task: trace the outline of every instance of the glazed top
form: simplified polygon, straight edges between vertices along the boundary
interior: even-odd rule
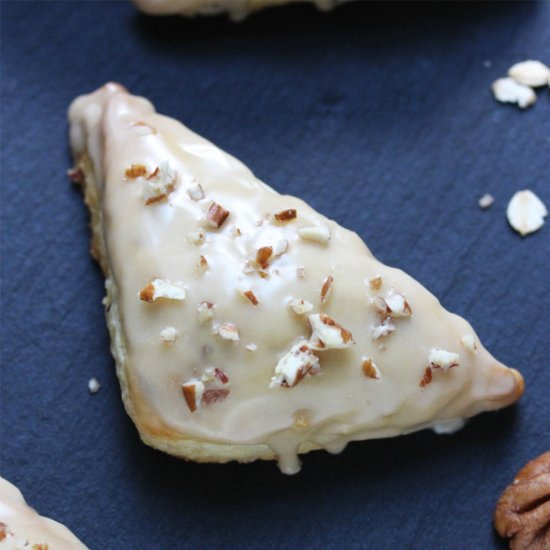
[[[77,550],[86,548],[66,527],[55,521],[41,516],[33,509],[27,505],[20,491],[13,485],[4,479],[0,478],[0,550]]]
[[[380,264],[357,235],[318,213],[298,198],[280,195],[256,178],[243,164],[173,119],[157,114],[149,101],[131,95],[120,85],[108,84],[91,94],[77,98],[70,107],[71,141],[75,159],[90,158],[102,204],[104,236],[121,315],[122,333],[126,344],[128,384],[140,426],[204,442],[269,445],[278,456],[283,472],[298,471],[297,449],[312,444],[337,453],[351,440],[393,436],[428,427],[447,432],[462,426],[462,420],[479,412],[509,405],[520,397],[524,383],[518,372],[507,368],[489,354],[465,320],[446,311],[432,294],[402,271]]]

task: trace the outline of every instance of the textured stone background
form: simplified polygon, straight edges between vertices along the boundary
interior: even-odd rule
[[[221,18],[207,20],[155,19],[137,14],[128,2],[43,2],[2,2],[1,163],[2,255],[1,474],[19,486],[34,507],[68,525],[90,548],[281,548],[299,545],[310,548],[503,548],[490,527],[494,502],[522,464],[550,447],[550,301],[549,296],[550,226],[523,241],[507,225],[504,208],[515,190],[531,187],[550,207],[550,91],[542,90],[537,104],[526,112],[494,102],[489,84],[514,62],[531,57],[550,63],[550,3],[356,3],[324,15],[305,5],[265,11],[236,26]],[[112,79],[151,99],[159,111],[179,119],[247,163],[257,175],[282,192],[300,195],[326,214],[358,232],[381,260],[406,270],[435,293],[446,307],[468,318],[493,354],[524,373],[527,392],[517,407],[476,418],[455,436],[437,436],[427,432],[390,440],[351,444],[341,456],[318,452],[305,457],[303,471],[295,477],[282,477],[274,464],[211,466],[184,463],[143,446],[121,404],[101,308],[103,277],[88,255],[87,216],[79,192],[68,183],[65,172],[69,164],[66,113],[70,100]],[[476,199],[487,191],[497,199],[490,211],[480,212]],[[98,395],[89,396],[86,382],[94,375],[103,383]]]

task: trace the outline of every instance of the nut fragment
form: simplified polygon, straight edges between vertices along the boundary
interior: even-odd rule
[[[257,345],[254,343],[252,343],[245,346],[245,349],[250,352],[253,352],[257,350]]]
[[[94,394],[98,392],[101,386],[100,385],[99,381],[94,377],[89,380],[88,385],[88,389],[90,393],[90,394]]]
[[[7,537],[8,533],[7,526],[5,523],[1,522],[0,523],[0,541],[2,541]]]
[[[516,476],[514,480],[502,494],[495,509],[494,520],[495,527],[500,536],[509,540],[510,550],[548,550],[550,546],[550,451],[541,455],[524,466]]]
[[[524,190],[516,193],[509,202],[507,209],[507,217],[509,223],[522,237],[538,230],[544,225],[544,219],[548,213],[546,207],[538,197],[531,190]]]
[[[391,317],[387,317],[382,319],[379,325],[372,327],[370,327],[371,337],[372,340],[376,340],[380,338],[384,337],[391,333],[395,331],[395,326],[392,321]]]
[[[282,239],[277,242],[273,248],[273,256],[277,257],[287,252],[289,244],[287,240]]]
[[[270,388],[279,387],[283,387],[287,388],[295,386],[299,382],[308,374],[315,374],[320,371],[319,360],[313,353],[307,342],[301,341],[292,347],[289,352],[280,359],[275,368],[275,375],[271,378]]]
[[[462,344],[464,348],[472,353],[474,353],[477,351],[477,347],[475,339],[473,335],[472,334],[468,334],[461,337],[461,344]]]
[[[247,291],[246,291],[243,293],[246,298],[255,306],[259,304],[259,301],[255,295],[251,290]]]
[[[313,309],[313,304],[307,301],[302,299],[295,298],[290,301],[289,305],[294,312],[298,315],[302,315],[309,312]]]
[[[195,201],[199,201],[205,197],[204,191],[201,185],[199,184],[194,185],[194,186],[187,189],[187,192],[190,198]]]
[[[432,369],[437,368],[441,368],[444,372],[451,368],[456,367],[460,365],[460,356],[459,354],[435,348],[430,351],[429,356],[429,364]]]
[[[196,379],[192,379],[185,383],[181,386],[182,392],[186,402],[191,412],[196,411],[200,407],[205,387],[203,382]]]
[[[200,257],[198,267],[200,271],[205,272],[209,269],[209,265],[207,260],[205,256],[204,255],[200,255]]]
[[[296,209],[288,209],[277,213],[274,215],[275,219],[279,222],[286,222],[296,218],[297,217],[297,213]]]
[[[271,257],[274,249],[270,246],[265,246],[267,247],[262,247],[257,250],[256,257],[256,264],[260,266],[262,269],[266,269],[269,265],[269,261]]]
[[[147,169],[145,165],[141,164],[133,164],[125,170],[125,177],[128,179],[136,179],[145,176],[147,173]]]
[[[204,233],[199,231],[194,231],[196,232],[192,232],[187,235],[187,239],[191,244],[198,245],[203,244],[205,241],[205,235]]]
[[[147,178],[143,190],[143,195],[146,205],[150,205],[159,202],[165,201],[168,197],[168,195],[174,191],[177,178],[177,173],[169,164],[167,160],[158,166]]]
[[[205,324],[213,318],[213,304],[205,301],[200,303],[197,309],[198,313],[198,319],[200,324]]]
[[[372,359],[367,358],[363,360],[362,367],[363,374],[367,377],[375,379],[380,379],[380,372],[378,368]]]
[[[314,350],[341,349],[349,347],[354,344],[351,332],[344,328],[326,314],[309,314],[308,321],[312,330],[312,334],[308,343],[309,347]]]
[[[426,367],[424,373],[424,374],[420,382],[420,387],[424,387],[431,383],[432,381],[433,375],[432,370],[430,367]]]
[[[169,326],[166,326],[160,333],[160,340],[166,343],[173,343],[176,339],[178,334],[177,330],[173,327]]]
[[[223,339],[231,341],[239,341],[240,339],[239,333],[237,328],[235,324],[231,323],[222,323],[218,328],[218,333]]]
[[[487,193],[484,194],[484,195],[479,198],[478,203],[479,207],[483,210],[485,210],[491,207],[495,200],[493,196]]]
[[[139,298],[143,301],[152,302],[158,299],[185,300],[186,296],[186,292],[182,283],[172,283],[166,280],[160,279],[155,279],[148,283],[139,293]]]
[[[304,278],[306,277],[306,273],[305,268],[304,266],[298,266],[296,272],[297,277],[300,278]]]
[[[331,237],[331,233],[329,227],[325,225],[318,225],[320,226],[305,227],[298,230],[299,235],[302,239],[314,241],[323,244],[327,244]]]
[[[405,298],[402,294],[396,292],[391,288],[384,298],[377,296],[371,300],[379,312],[382,318],[389,316],[393,318],[402,317],[409,317],[413,314],[410,306]]]
[[[321,289],[320,299],[322,304],[326,303],[330,296],[332,291],[332,284],[334,280],[332,276],[328,276],[325,280]]]
[[[229,211],[225,210],[221,205],[213,201],[206,212],[206,221],[210,226],[218,228],[221,227],[229,215]]]
[[[533,60],[528,60],[514,64],[508,71],[508,76],[512,78],[517,83],[532,87],[546,86],[550,79],[550,69],[544,64],[539,61]]]
[[[536,94],[530,87],[517,83],[511,78],[501,78],[492,83],[492,88],[493,94],[496,100],[503,103],[510,103],[517,104],[520,108],[524,109],[534,104],[536,100]]]
[[[372,290],[380,290],[382,286],[383,282],[381,276],[376,276],[378,277],[371,278],[369,282],[369,285]]]

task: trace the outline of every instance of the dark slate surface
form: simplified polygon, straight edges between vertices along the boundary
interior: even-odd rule
[[[308,548],[502,548],[490,525],[495,499],[522,464],[550,447],[549,289],[550,227],[524,240],[508,228],[505,217],[506,202],[517,189],[532,188],[549,206],[550,100],[548,89],[541,91],[537,105],[526,112],[494,102],[488,86],[514,62],[531,57],[550,62],[550,3],[354,4],[323,15],[304,5],[268,11],[235,26],[221,18],[191,22],[178,19],[156,20],[139,15],[126,3],[2,2],[2,291],[1,474],[18,485],[35,508],[65,523],[92,549],[218,547],[277,548],[301,545]],[[525,374],[527,392],[517,407],[476,418],[455,436],[436,436],[427,432],[396,439],[352,444],[340,457],[316,452],[304,458],[302,474],[283,477],[273,463],[214,466],[183,463],[143,446],[121,404],[102,313],[102,276],[88,255],[87,215],[79,193],[66,181],[65,170],[69,166],[65,114],[71,100],[111,79],[117,80],[248,163],[257,175],[281,191],[300,195],[324,213],[357,231],[381,260],[407,270],[440,297],[444,305],[469,319],[493,354]],[[497,198],[492,210],[480,212],[476,199],[487,191]],[[103,383],[98,395],[89,396],[86,382],[94,375]]]

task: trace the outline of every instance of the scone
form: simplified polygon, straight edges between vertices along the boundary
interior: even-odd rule
[[[75,550],[88,548],[81,542],[63,525],[51,519],[41,516],[33,509],[27,505],[20,491],[14,486],[4,479],[0,478],[0,550]]]
[[[350,0],[133,0],[140,11],[153,15],[180,15],[188,17],[193,17],[199,15],[215,15],[226,13],[235,21],[240,21],[252,13],[267,7],[295,3],[302,3],[306,1],[314,4],[318,9],[326,11],[336,6]]]
[[[317,448],[340,453],[349,441],[395,436],[430,427],[439,433],[460,429],[465,419],[483,411],[498,409],[516,401],[524,391],[522,375],[493,359],[465,320],[446,311],[434,296],[404,272],[379,263],[357,235],[320,214],[296,197],[280,195],[256,178],[245,165],[174,120],[158,114],[148,100],[131,95],[120,85],[108,84],[91,94],[77,98],[69,108],[70,138],[75,163],[72,178],[83,183],[86,202],[91,210],[92,250],[106,276],[106,312],[123,400],[145,443],[174,455],[198,461],[220,462],[277,459],[284,473],[299,471],[298,455]]]

